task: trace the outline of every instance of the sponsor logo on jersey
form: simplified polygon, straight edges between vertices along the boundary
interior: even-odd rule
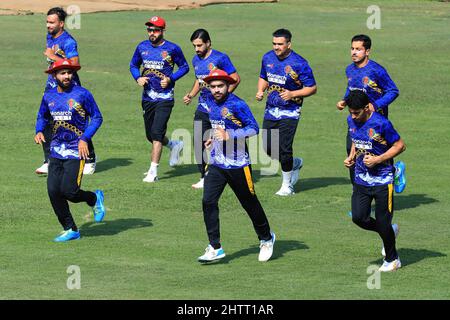
[[[274,83],[283,84],[283,85],[285,84],[287,79],[286,76],[282,76],[270,73],[267,73],[268,81]]]

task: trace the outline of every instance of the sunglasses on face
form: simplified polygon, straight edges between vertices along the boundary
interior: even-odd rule
[[[162,31],[162,29],[154,28],[147,28],[147,32],[152,33],[161,33]]]

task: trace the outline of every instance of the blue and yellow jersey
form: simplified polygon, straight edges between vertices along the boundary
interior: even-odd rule
[[[68,91],[62,92],[58,92],[57,88],[50,89],[45,92],[38,112],[36,124],[36,133],[42,132],[47,124],[52,123],[53,131],[50,147],[50,156],[54,158],[63,159],[79,159],[78,144],[80,139],[86,141],[92,138],[101,125],[103,120],[102,115],[91,93],[86,89],[80,86],[73,85]]]
[[[352,90],[360,90],[366,93],[369,98],[369,100],[373,105],[376,111],[388,118],[388,106],[396,99],[399,94],[399,90],[385,69],[375,61],[369,60],[368,64],[362,68],[358,68],[354,63],[350,64],[346,69],[346,74],[348,82],[347,89],[344,98],[345,99]]]
[[[159,46],[153,46],[149,40],[145,40],[138,45],[134,53],[130,63],[130,71],[135,81],[140,77],[146,77],[150,80],[144,87],[142,99],[148,101],[167,101],[174,100],[174,90],[175,82],[183,76],[189,71],[189,66],[180,47],[172,42],[166,40]],[[167,88],[161,88],[160,81],[165,77],[169,77],[171,82]],[[178,65],[178,70],[174,72],[175,65]],[[143,69],[141,73],[141,65]]]
[[[281,98],[279,94],[285,89],[292,91],[298,90],[304,87],[312,87],[316,84],[312,70],[305,59],[293,51],[285,59],[280,60],[272,50],[263,56],[260,74],[260,78],[268,82],[269,86],[264,118],[268,120],[277,120],[289,118],[294,119],[299,119],[301,114],[301,110],[303,99],[297,98],[286,101]]]
[[[50,34],[47,34],[47,38],[46,47],[51,49],[54,51],[55,55],[61,58],[65,58],[69,59],[79,56],[77,48],[77,43],[75,39],[65,30],[61,35],[54,39]],[[45,89],[46,90],[57,87],[57,82],[50,73],[48,77]],[[81,85],[80,80],[77,73],[75,71],[72,81],[74,85]],[[49,70],[52,66],[54,61],[47,58],[48,66]]]
[[[236,69],[232,63],[230,59],[226,54],[212,49],[210,55],[203,59],[198,56],[194,56],[192,60],[192,64],[194,68],[195,75],[198,81],[199,81],[200,91],[197,110],[206,113],[210,111],[207,109],[206,98],[210,93],[208,86],[203,80],[214,69],[219,69],[223,70],[227,72],[227,74],[232,74],[236,72]]]
[[[214,99],[212,95],[207,96],[206,104],[210,110],[209,114],[212,130],[219,128],[226,130],[230,137],[228,141],[213,140],[210,160],[210,164],[225,169],[232,169],[241,168],[250,164],[250,159],[246,143],[246,138],[257,135],[259,131],[259,127],[248,106],[245,102],[230,92],[224,102],[217,103]]]
[[[393,183],[394,173],[392,160],[381,163],[371,168],[366,167],[363,161],[364,155],[368,154],[377,156],[382,154],[391,148],[394,143],[400,140],[400,136],[394,128],[391,122],[386,118],[378,113],[374,112],[366,123],[354,121],[350,114],[347,120],[349,128],[349,132],[356,149],[355,183],[366,186],[386,185]]]

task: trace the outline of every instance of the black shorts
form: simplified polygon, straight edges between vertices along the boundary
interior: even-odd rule
[[[265,150],[269,156],[282,162],[292,159],[293,149],[292,147],[295,135],[299,120],[297,119],[283,119],[275,121],[269,120],[264,119],[263,124],[263,129],[267,130],[263,134],[263,145]],[[278,158],[272,149],[272,148],[277,146],[276,136],[273,130],[279,129],[278,152]]]
[[[174,105],[174,101],[152,102],[147,101],[143,100],[142,105],[145,128],[147,140],[151,142],[156,141],[162,142],[166,134],[167,129],[167,125]]]
[[[389,221],[391,220],[394,212],[393,184],[374,186],[370,187],[361,185],[355,183],[353,186],[352,203],[352,216],[364,220],[370,218],[372,200],[375,200],[375,214],[377,218],[380,217],[387,216]]]

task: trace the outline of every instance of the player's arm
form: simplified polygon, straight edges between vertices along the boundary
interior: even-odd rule
[[[375,111],[383,110],[397,98],[399,94],[399,91],[396,85],[387,72],[383,69],[381,69],[378,74],[379,78],[378,83],[379,87],[383,90],[383,96],[378,99],[372,103],[373,107],[374,107]]]
[[[379,164],[389,160],[397,156],[401,153],[406,150],[406,145],[405,145],[403,140],[401,138],[393,144],[390,149],[389,149],[384,153],[380,155],[377,156],[365,155],[364,160],[363,160],[365,165],[369,168],[371,168]]]
[[[236,72],[229,74],[231,78],[233,78],[236,82],[234,84],[230,84],[228,90],[229,93],[232,93],[238,86],[240,82],[240,77],[238,73]]]
[[[41,103],[37,116],[36,124],[35,129],[35,135],[34,140],[36,144],[42,144],[42,142],[46,142],[45,138],[44,137],[43,132],[45,128],[48,124],[51,116],[49,110],[48,106],[45,100],[44,96],[41,101]]]
[[[165,78],[161,80],[161,87],[164,88],[168,87],[170,83],[174,83],[189,72],[189,65],[185,58],[185,57],[181,49],[182,48],[177,47],[174,51],[173,58],[174,63],[178,66],[178,70],[168,77],[165,77]]]
[[[352,144],[349,155],[348,156],[344,161],[344,165],[348,168],[352,167],[355,163],[356,151],[355,145],[353,142]]]
[[[139,46],[138,46],[135,51],[130,62],[129,69],[132,76],[137,83],[138,85],[143,86],[148,83],[148,78],[146,77],[141,77],[140,68],[140,67],[142,63],[142,58],[140,54]]]
[[[196,79],[191,89],[183,98],[183,102],[187,105],[189,105],[193,98],[197,95],[200,90],[199,80],[197,79]]]
[[[269,85],[268,81],[260,77],[258,80],[256,97],[257,101],[261,101],[263,99],[265,90],[267,90],[267,89]]]
[[[317,86],[315,85],[311,87],[304,87],[301,89],[292,91],[286,90],[284,90],[281,94],[280,92],[280,97],[284,100],[290,100],[294,98],[301,98],[308,97],[316,93],[317,91]]]

